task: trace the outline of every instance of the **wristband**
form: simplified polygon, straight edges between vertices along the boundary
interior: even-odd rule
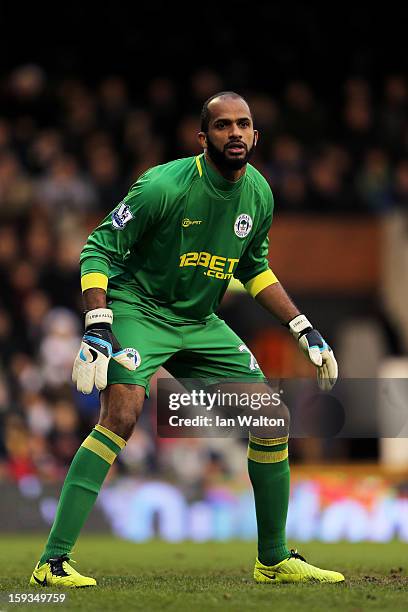
[[[102,308],[98,308],[86,312],[85,319],[85,329],[88,329],[89,326],[97,324],[105,324],[112,325],[113,321],[113,313],[111,309]]]
[[[298,340],[302,336],[309,331],[313,329],[312,325],[304,314],[300,314],[290,321],[287,325],[292,335]]]

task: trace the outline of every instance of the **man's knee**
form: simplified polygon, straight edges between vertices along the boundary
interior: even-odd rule
[[[233,416],[238,413],[247,415],[252,417],[251,422],[257,424],[250,428],[252,433],[261,437],[270,438],[283,438],[289,435],[290,415],[288,408],[282,400],[278,388],[274,387],[263,381],[222,383],[216,387],[222,394],[223,400],[221,405],[228,416]]]
[[[288,408],[284,402],[280,401],[279,405],[272,407],[270,411],[270,425],[269,429],[270,435],[267,437],[276,438],[280,438],[289,435],[290,419],[290,414]]]
[[[132,434],[137,421],[136,415],[123,412],[117,412],[119,413],[112,414],[100,419],[99,423],[111,431],[112,431],[118,435],[125,440],[128,440]]]
[[[254,417],[253,422],[258,424],[250,429],[253,435],[271,439],[281,439],[289,436],[290,420],[290,414],[287,406],[282,400],[281,395],[278,390],[265,383],[255,383],[249,386],[251,401],[251,412]]]
[[[99,423],[112,431],[127,441],[132,434],[134,428],[142,410],[144,398],[144,389],[139,386],[133,385],[118,385],[108,386],[101,394],[101,411]]]

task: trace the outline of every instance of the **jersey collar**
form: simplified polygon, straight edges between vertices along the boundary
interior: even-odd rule
[[[203,174],[207,180],[211,183],[212,186],[218,190],[228,193],[234,193],[241,189],[246,177],[246,171],[238,181],[230,181],[226,179],[218,172],[211,167],[207,162],[203,153],[199,157],[203,171]]]

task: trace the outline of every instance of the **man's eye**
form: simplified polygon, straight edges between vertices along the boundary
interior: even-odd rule
[[[225,123],[221,122],[217,123],[216,127],[219,129],[223,129],[225,127]]]
[[[240,126],[243,127],[249,127],[250,123],[247,121],[242,121],[244,122],[240,122]]]

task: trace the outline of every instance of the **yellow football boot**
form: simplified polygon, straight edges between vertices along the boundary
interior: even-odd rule
[[[309,582],[332,583],[341,582],[345,580],[344,576],[339,572],[324,570],[309,564],[306,561],[302,556],[292,549],[288,558],[273,566],[265,566],[257,559],[255,564],[254,573],[254,578],[257,583],[292,583]]]
[[[83,576],[76,571],[69,563],[70,560],[67,554],[56,558],[51,558],[46,562],[41,565],[37,564],[30,579],[30,586],[52,587],[71,588],[78,588],[94,586],[97,584],[95,579]]]

